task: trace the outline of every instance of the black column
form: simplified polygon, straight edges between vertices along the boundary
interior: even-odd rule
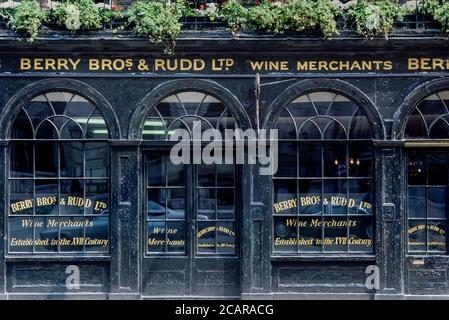
[[[376,148],[376,194],[378,210],[377,218],[376,247],[376,261],[380,271],[380,289],[377,291],[376,298],[380,299],[385,298],[400,298],[403,296],[404,262],[403,242],[404,236],[403,224],[404,204],[404,196],[403,179],[401,179],[403,172],[403,164],[401,152],[400,143],[390,142]]]
[[[128,140],[125,145],[120,142],[114,142],[111,148],[111,196],[112,194],[111,204],[111,298],[133,297],[138,298],[140,297],[139,289],[140,275],[139,271],[140,267],[139,251],[140,235],[140,196],[139,182],[141,169],[140,160],[140,155],[138,146],[130,146]]]
[[[271,187],[271,182],[269,176],[259,176],[259,166],[255,165],[246,165],[244,169],[245,174],[243,183],[244,185],[243,202],[246,206],[244,210],[243,222],[242,239],[243,254],[242,261],[242,298],[254,299],[259,297],[266,298],[271,294],[271,244],[270,217],[271,211],[266,203],[270,203]]]

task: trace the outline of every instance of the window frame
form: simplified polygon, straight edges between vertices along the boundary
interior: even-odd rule
[[[375,255],[376,249],[376,225],[377,221],[376,216],[375,163],[376,155],[374,141],[376,133],[366,111],[356,102],[360,99],[352,99],[350,94],[329,88],[309,88],[305,91],[290,97],[286,104],[284,103],[277,114],[273,127],[275,128],[281,115],[285,108],[289,107],[291,103],[303,97],[308,97],[311,103],[309,95],[316,93],[335,94],[334,101],[330,102],[329,110],[338,95],[346,99],[355,106],[356,110],[351,117],[354,117],[361,111],[370,128],[370,138],[356,139],[351,139],[348,131],[345,139],[325,139],[322,134],[320,139],[301,139],[298,135],[298,128],[291,113],[289,112],[291,119],[294,123],[296,135],[296,139],[278,139],[278,143],[287,142],[296,144],[296,160],[297,170],[296,177],[282,178],[273,176],[270,180],[271,190],[270,204],[271,238],[270,244],[271,250],[271,259],[275,261],[309,259],[336,259],[363,260],[367,259],[371,260]],[[370,217],[372,227],[371,251],[348,251],[349,245],[346,245],[346,251],[324,251],[324,245],[320,245],[320,252],[314,251],[300,251],[298,243],[296,252],[276,251],[274,242],[275,236],[275,217],[277,216],[274,212],[273,207],[275,196],[274,189],[276,180],[280,181],[284,179],[292,180],[296,180],[296,198],[298,202],[300,194],[298,184],[304,178],[308,180],[320,180],[321,184],[321,197],[324,193],[324,186],[326,181],[334,179],[343,180],[348,182],[352,180],[370,180],[371,215],[355,215],[357,217]],[[349,167],[346,165],[346,175],[343,177],[327,177],[324,173],[324,164],[323,157],[325,144],[330,142],[345,143],[346,152],[345,156],[347,161],[349,161],[349,148],[352,142],[370,142],[371,157],[370,161],[371,175],[367,177],[350,176],[349,171]],[[301,177],[300,172],[299,155],[298,151],[304,143],[310,143],[313,142],[319,142],[321,151],[321,177]],[[312,215],[301,215],[299,212],[299,203],[296,208],[296,214],[291,216],[294,219],[308,218]],[[320,214],[315,216],[321,219],[337,217],[339,215],[325,214],[321,210]],[[346,214],[340,216],[349,218],[354,215],[348,215],[349,209],[346,206]],[[308,117],[302,123],[301,128],[313,117]],[[348,196],[350,187],[346,185],[346,199]],[[321,231],[322,239],[324,236],[324,227],[321,227]],[[346,227],[346,236],[349,236],[349,227]],[[351,129],[352,118],[348,124]],[[334,118],[333,121],[342,124]],[[322,199],[320,204],[323,209]],[[299,231],[295,237],[299,237]],[[317,117],[322,116],[317,113]]]

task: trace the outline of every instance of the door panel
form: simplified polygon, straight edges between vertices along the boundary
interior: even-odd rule
[[[449,150],[407,150],[407,238],[406,277],[408,281],[407,291],[411,294],[436,294],[449,292],[449,282],[446,275],[449,271],[448,242],[448,221],[449,163]]]
[[[193,165],[173,165],[168,157],[169,151],[154,150],[144,154],[145,181],[144,186],[144,249],[142,285],[143,295],[151,296],[238,296],[240,292],[239,244],[237,238],[239,225],[236,214],[240,206],[236,198],[234,165],[217,166]]]

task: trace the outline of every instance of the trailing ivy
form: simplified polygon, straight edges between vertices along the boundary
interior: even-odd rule
[[[405,11],[395,2],[391,0],[375,0],[373,1],[360,1],[348,9],[349,20],[355,25],[356,32],[363,35],[367,38],[371,38],[382,35],[387,38],[389,33],[392,31],[394,22],[402,20]]]
[[[45,20],[47,16],[46,12],[42,11],[38,3],[34,0],[23,0],[8,16],[8,26],[13,30],[24,35],[25,38],[30,42],[34,41],[38,34],[38,31]]]
[[[151,42],[158,43],[165,42],[165,48],[164,52],[168,54],[172,54],[175,46],[175,40],[180,34],[182,25],[180,21],[184,8],[182,1],[177,1],[173,4],[157,2],[145,2],[140,0],[133,3],[129,9],[127,14],[130,27],[137,34],[147,37]]]

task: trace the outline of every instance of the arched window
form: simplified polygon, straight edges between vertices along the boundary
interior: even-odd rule
[[[408,211],[408,249],[410,253],[423,254],[434,253],[438,254],[447,253],[448,247],[447,227],[448,207],[448,188],[449,154],[447,149],[407,148],[407,205]],[[411,140],[449,139],[449,91],[441,91],[430,95],[421,101],[408,116],[404,133],[404,139]]]
[[[368,120],[363,110],[348,98],[333,92],[319,91],[303,95],[293,101],[282,110],[277,120],[277,126],[279,138],[279,168],[273,179],[273,224],[274,228],[273,251],[280,254],[318,253],[371,253],[373,249],[373,164],[372,131]]]
[[[90,101],[79,95],[65,91],[46,92],[35,97],[24,105],[13,122],[10,134],[9,181],[9,238],[8,249],[10,253],[59,253],[107,253],[109,248],[109,149],[107,141],[109,134],[105,121],[98,109]]]
[[[196,253],[200,255],[205,254],[211,255],[236,254],[235,234],[236,230],[235,211],[235,178],[234,165],[221,163],[205,164],[202,159],[196,159],[191,158],[190,165],[174,164],[169,157],[169,151],[148,152],[146,156],[147,184],[147,252],[151,254],[160,253],[171,253],[184,254],[186,249],[185,244],[191,242],[195,243]],[[187,91],[171,95],[164,99],[151,109],[145,121],[142,136],[144,140],[153,140],[165,141],[169,140],[175,129],[183,129],[187,131],[191,140],[200,140],[202,132],[208,129],[218,129],[221,133],[224,140],[224,129],[234,129],[236,125],[235,119],[228,108],[216,98],[203,92]],[[188,240],[185,225],[194,220],[195,237]],[[188,203],[187,194],[193,194],[195,201],[192,208]],[[165,226],[164,232],[154,232],[160,230],[154,226]]]

